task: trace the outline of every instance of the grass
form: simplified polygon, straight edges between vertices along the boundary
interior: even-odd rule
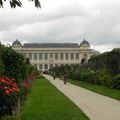
[[[102,86],[89,83],[81,81],[73,80],[68,81],[73,84],[84,88],[92,91],[106,96],[119,100],[120,100],[120,90],[108,88],[109,87],[104,87]]]
[[[89,120],[89,119],[76,105],[60,92],[50,83],[46,79],[42,78],[43,79],[38,79],[35,81],[34,82],[31,93],[28,96],[28,98],[25,104],[22,108],[21,113],[21,120]]]

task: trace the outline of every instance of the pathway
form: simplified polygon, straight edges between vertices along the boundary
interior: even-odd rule
[[[47,79],[58,89],[65,95],[75,103],[91,120],[120,120],[120,101],[115,100],[111,98],[101,95],[85,89],[71,84],[69,83],[66,85],[65,85],[62,83],[64,82],[59,79],[58,78],[54,80],[53,79],[52,77],[48,75],[44,75],[45,78]]]

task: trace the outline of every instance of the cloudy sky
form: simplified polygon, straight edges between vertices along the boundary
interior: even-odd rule
[[[83,40],[85,35],[86,40],[91,44],[91,48],[93,48],[100,51],[100,52],[109,51],[116,47],[120,47],[120,0],[40,0],[41,2],[42,8],[40,9],[35,8],[33,2],[27,2],[30,0],[20,0],[23,1],[23,7],[21,8],[11,9],[6,1],[5,5],[4,3],[4,8],[0,8],[0,41],[5,44],[10,44],[17,39],[22,43],[29,42],[51,43],[56,42],[61,43],[59,42],[74,43],[79,43]]]

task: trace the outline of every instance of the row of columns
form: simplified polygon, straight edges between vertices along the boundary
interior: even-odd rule
[[[66,60],[66,53],[53,53],[52,52],[53,56],[54,57],[50,57],[50,55],[51,53],[41,53],[42,54],[42,58],[40,58],[40,54],[38,53],[25,53],[25,55],[24,53],[25,57],[29,57],[30,60],[47,60],[51,58],[57,60]],[[68,60],[80,59],[80,57],[79,53],[68,53]],[[60,58],[60,54],[63,54],[63,59]],[[55,58],[55,54],[58,54],[58,58]],[[47,54],[47,59],[45,58],[45,54]],[[71,56],[72,54],[73,56],[74,57]],[[35,59],[35,57],[36,57],[36,58]],[[72,58],[71,59],[71,57],[72,57]]]

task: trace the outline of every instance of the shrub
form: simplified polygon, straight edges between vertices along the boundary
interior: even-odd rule
[[[1,118],[0,119],[1,120],[18,120],[13,116],[6,116]]]
[[[96,73],[96,77],[95,75],[96,82],[97,80],[100,85],[109,87],[110,86],[110,82],[112,78],[112,77],[109,72],[105,69],[100,69],[102,70],[98,70]]]
[[[2,50],[5,48],[0,44],[0,75],[1,77],[4,73],[4,65],[2,60],[2,56],[1,53],[2,55]]]
[[[0,114],[1,112],[0,116],[8,114],[12,114],[12,107],[15,106],[16,106],[18,98],[19,98],[19,94],[20,90],[16,83],[15,79],[11,78],[13,79],[6,77],[0,77]]]
[[[120,74],[116,75],[112,80],[111,78],[110,85],[111,88],[115,88],[120,89]]]
[[[22,54],[18,53],[15,51],[10,47],[6,47],[6,48],[2,50],[2,54],[0,55],[2,55],[2,59],[4,66],[5,70],[4,75],[6,76],[15,78],[18,83],[21,81],[19,80],[24,80],[26,77],[26,69],[25,62],[24,58]]]
[[[37,72],[35,68],[34,70],[34,67],[30,65],[26,65],[25,60],[22,54],[16,52],[10,47],[3,47],[0,51],[0,116],[9,115],[11,115],[13,110],[17,115],[16,110],[17,112],[17,107],[19,103],[17,102],[19,101],[21,102],[26,96],[29,91],[29,87],[30,87],[32,82],[35,77],[33,71],[36,71],[35,73],[37,74]],[[2,76],[8,76],[6,77],[1,77]],[[4,66],[4,70],[3,68]]]

